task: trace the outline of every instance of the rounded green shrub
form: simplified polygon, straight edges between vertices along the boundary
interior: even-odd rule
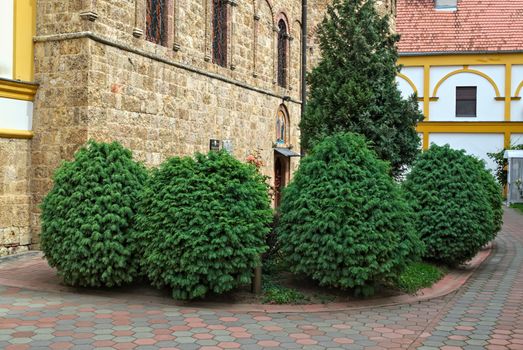
[[[489,202],[493,211],[493,218],[490,233],[486,238],[486,242],[493,240],[497,235],[497,233],[501,230],[503,222],[503,199],[502,188],[492,173],[486,169],[484,161],[472,157],[476,163],[481,176],[480,179],[482,185],[487,192]]]
[[[280,223],[278,231],[282,252],[287,258],[293,272],[308,275],[322,285],[345,289],[354,288],[357,293],[372,294],[376,283],[393,281],[398,277],[408,261],[418,259],[423,248],[411,224],[413,213],[403,197],[399,187],[389,175],[388,164],[378,159],[375,153],[369,149],[364,138],[356,134],[344,133],[326,138],[314,148],[311,153],[302,160],[293,180],[284,191],[280,211]]]
[[[96,287],[103,286],[118,286],[130,282],[136,277],[139,265],[139,259],[136,255],[138,242],[133,241],[129,232],[133,225],[140,191],[147,177],[146,169],[140,164],[133,161],[131,151],[114,142],[109,144],[91,141],[76,153],[73,161],[63,163],[54,173],[54,185],[41,204],[42,216],[41,247],[50,266],[55,267],[68,285]]]
[[[493,196],[484,170],[477,159],[465,154],[464,150],[453,150],[448,145],[442,146],[432,145],[430,149],[422,154],[415,163],[403,186],[416,214],[416,228],[426,246],[425,258],[453,266],[458,265],[472,258],[479,250],[485,244],[490,240],[495,229],[493,207]]]
[[[222,293],[250,282],[253,269],[260,264],[260,255],[265,249],[264,239],[269,230],[272,219],[267,186],[254,167],[240,162],[225,152],[212,152],[207,155],[197,155],[196,159],[186,158],[170,158],[152,176],[144,192],[139,217],[137,236],[148,243],[143,254],[143,270],[156,287],[167,286],[173,288],[172,296],[177,299],[192,299],[202,297],[209,293]]]

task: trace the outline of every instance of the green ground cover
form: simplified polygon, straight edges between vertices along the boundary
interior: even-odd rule
[[[399,289],[407,293],[414,293],[423,288],[426,288],[431,286],[442,278],[446,273],[446,271],[440,267],[426,262],[416,262],[407,266],[404,272],[400,276],[396,286]]]
[[[515,209],[520,212],[523,213],[523,203],[514,203],[516,204],[511,204],[511,206],[510,207]]]

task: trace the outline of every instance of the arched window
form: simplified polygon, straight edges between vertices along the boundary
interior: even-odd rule
[[[287,45],[288,33],[287,26],[284,20],[280,19],[278,23],[278,58],[277,77],[278,85],[286,88],[287,82]]]
[[[223,67],[227,66],[227,0],[212,0],[213,7],[212,10],[212,54],[213,62]]]
[[[167,25],[167,11],[166,0],[147,0],[146,15],[146,38],[147,40],[157,44],[166,45],[167,37],[166,29]]]
[[[284,145],[288,144],[288,126],[289,128],[287,114],[284,106],[282,105],[279,109],[276,118],[275,130],[276,134],[276,145]]]

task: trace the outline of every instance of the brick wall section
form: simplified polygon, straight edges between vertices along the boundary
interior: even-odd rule
[[[9,254],[20,251],[27,250],[30,244],[30,218],[29,220],[30,206],[29,181],[30,175],[30,147],[31,141],[14,139],[4,139],[0,138],[0,249],[0,256]]]

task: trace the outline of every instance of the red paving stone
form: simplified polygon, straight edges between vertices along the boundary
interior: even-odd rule
[[[220,342],[218,345],[219,348],[226,349],[237,349],[241,347],[241,344],[234,342]]]
[[[229,335],[232,336],[232,337],[240,339],[245,338],[251,338],[252,336],[252,334],[245,332],[234,332]]]
[[[263,340],[265,341],[260,341],[257,343],[259,346],[266,347],[278,347],[280,346],[280,342],[273,341],[269,340]]]
[[[30,345],[24,344],[15,344],[11,345],[7,345],[5,348],[5,350],[26,350],[30,349]]]
[[[11,334],[11,337],[16,338],[27,338],[31,337],[35,335],[35,334],[36,333],[27,331],[25,332],[16,332]]]
[[[191,336],[193,337],[200,340],[211,339],[215,336],[209,333],[197,333]]]

